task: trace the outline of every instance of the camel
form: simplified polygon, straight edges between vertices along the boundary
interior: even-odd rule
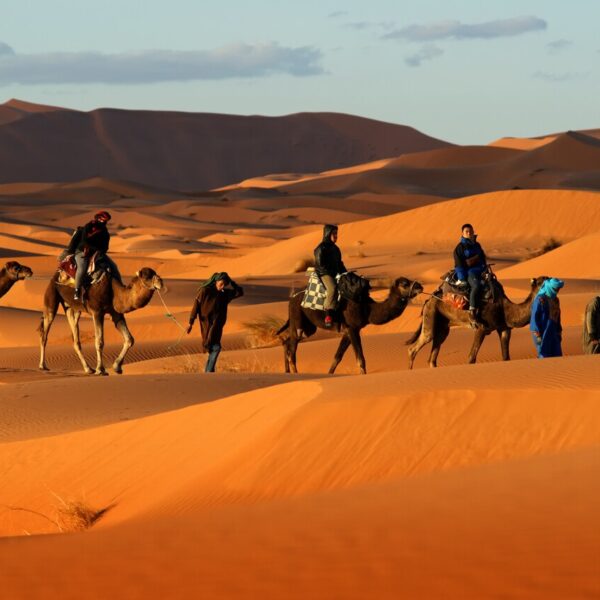
[[[121,334],[124,342],[121,351],[113,363],[114,373],[122,374],[122,365],[127,353],[134,343],[134,339],[127,326],[125,314],[144,307],[149,303],[155,291],[163,288],[163,282],[153,269],[147,267],[138,271],[127,286],[105,274],[98,283],[90,286],[86,298],[78,301],[73,300],[74,288],[60,282],[60,275],[57,271],[50,281],[44,296],[44,309],[39,329],[40,335],[40,370],[47,370],[45,349],[50,328],[60,305],[64,308],[72,333],[75,352],[80,360],[86,374],[106,375],[103,359],[104,335],[104,318],[106,314],[110,315],[115,326]],[[97,360],[95,371],[90,368],[82,354],[79,330],[79,321],[83,311],[93,316],[95,335],[95,345]]]
[[[368,324],[381,325],[399,317],[404,311],[409,301],[423,291],[423,286],[418,282],[402,277],[396,279],[390,289],[388,297],[383,302],[375,302],[368,294],[362,303],[343,299],[338,313],[341,317],[338,331],[343,334],[328,373],[333,374],[349,346],[352,345],[361,374],[366,374],[366,364],[361,342],[360,331]],[[318,328],[324,328],[325,311],[308,309],[301,306],[303,291],[289,298],[289,319],[279,330],[276,335],[282,334],[288,328],[288,337],[283,340],[285,372],[297,373],[296,358],[297,347],[303,333],[307,338],[314,334]]]
[[[33,273],[29,267],[22,265],[16,261],[8,261],[0,271],[0,297],[3,297],[12,287],[17,281],[26,279],[32,277]]]
[[[472,364],[476,362],[477,356],[485,337],[493,331],[497,331],[499,337],[503,360],[510,360],[509,348],[512,329],[526,326],[530,320],[532,303],[543,282],[548,278],[544,276],[531,279],[530,293],[522,303],[513,303],[505,294],[500,282],[493,282],[498,288],[497,300],[482,303],[479,319],[481,325],[475,330],[473,343],[467,361]],[[408,346],[409,369],[413,368],[414,361],[418,353],[427,343],[433,342],[429,360],[430,367],[436,367],[441,346],[448,336],[451,326],[472,328],[468,311],[458,309],[447,304],[433,295],[423,306],[421,323],[417,331],[405,342]]]

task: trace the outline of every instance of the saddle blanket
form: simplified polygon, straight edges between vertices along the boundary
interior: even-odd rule
[[[309,275],[309,280],[301,304],[302,307],[314,310],[324,310],[326,295],[326,289],[319,276],[314,271]]]

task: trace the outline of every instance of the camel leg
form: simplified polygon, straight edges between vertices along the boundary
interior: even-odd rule
[[[99,313],[94,313],[93,316],[95,335],[95,345],[97,360],[95,375],[107,375],[103,362],[104,336],[104,315]]]
[[[350,346],[351,342],[350,337],[346,331],[342,337],[332,363],[329,370],[329,374],[334,374],[337,367],[341,361],[348,347]]]
[[[348,329],[348,334],[356,357],[357,363],[360,369],[360,374],[366,374],[366,363],[363,351],[361,339],[359,331],[354,329]]]
[[[87,363],[81,349],[81,345],[79,327],[79,322],[81,315],[81,311],[76,311],[69,307],[66,312],[67,319],[72,332],[74,349],[84,369],[85,373],[89,374],[94,373]]]
[[[46,361],[46,348],[49,332],[56,315],[56,310],[48,310],[43,313],[39,329],[40,335],[40,356],[39,369],[47,371],[48,369]]]
[[[449,324],[447,320],[442,323],[440,318],[438,321],[438,329],[434,332],[431,352],[429,358],[429,363],[430,367],[435,368],[437,367],[437,360],[442,345],[449,335],[450,329]]]
[[[501,331],[498,331],[498,333],[500,340],[503,361],[510,361],[510,356],[509,349],[512,330],[510,329],[506,329]]]
[[[122,336],[124,342],[120,353],[115,360],[113,364],[113,369],[115,373],[120,374],[122,373],[122,365],[127,354],[130,348],[134,345],[135,341],[127,326],[126,320],[123,315],[119,313],[116,313],[111,315],[116,328],[118,329]]]
[[[297,348],[299,342],[298,338],[293,335],[291,335],[287,342],[287,347],[286,349],[291,373],[298,373],[297,368],[296,360]]]
[[[288,350],[290,337],[289,337],[284,340],[283,340],[282,344],[284,356],[284,369],[285,373],[290,373],[290,364]]]
[[[419,337],[413,344],[409,346],[408,351],[409,365],[409,369],[412,369],[417,355],[422,348],[427,344],[432,341],[433,337],[432,333],[424,328],[423,328]]]
[[[485,338],[489,333],[479,327],[474,334],[474,338],[468,359],[468,364],[474,364],[477,359],[478,353]]]

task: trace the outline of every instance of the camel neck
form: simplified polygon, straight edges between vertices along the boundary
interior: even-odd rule
[[[530,320],[531,314],[531,306],[537,290],[532,290],[524,301],[520,303],[513,303],[508,297],[504,296],[504,310],[506,323],[509,327],[514,328],[524,327]]]
[[[377,302],[373,301],[370,305],[369,318],[369,323],[372,324],[379,325],[384,324],[400,316],[404,311],[408,303],[408,298],[403,297],[393,290],[391,290],[387,298],[381,302]]]
[[[0,271],[0,297],[6,294],[12,287],[17,281],[9,276],[4,267]]]
[[[154,289],[146,287],[136,275],[126,287],[115,279],[112,280],[113,298],[113,305],[117,312],[124,314],[144,307],[149,303],[154,293]]]

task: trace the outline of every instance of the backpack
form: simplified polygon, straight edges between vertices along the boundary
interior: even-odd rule
[[[358,302],[367,294],[371,286],[368,279],[362,277],[353,272],[346,272],[339,276],[337,284],[339,295],[347,300]]]

